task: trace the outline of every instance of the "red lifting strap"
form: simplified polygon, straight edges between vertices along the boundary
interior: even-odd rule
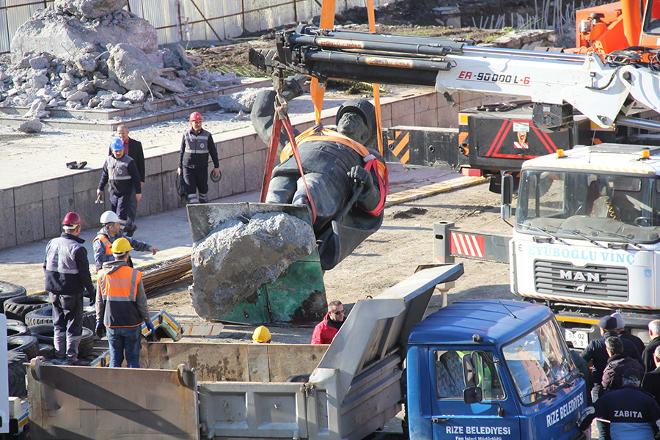
[[[272,129],[269,149],[267,153],[266,167],[265,167],[260,198],[261,203],[265,202],[274,165],[277,154],[277,148],[279,141],[279,136],[283,126],[286,132],[293,151],[293,155],[297,165],[305,190],[309,204],[312,220],[312,224],[316,222],[317,214],[315,204],[307,184],[294,133],[288,115],[281,116],[276,112]]]
[[[375,216],[379,216],[385,208],[386,197],[389,190],[389,178],[388,173],[386,168],[383,177],[378,171],[378,160],[373,156],[365,165],[364,169],[370,172],[373,170],[377,177],[380,194],[380,199],[379,203],[375,209],[366,212],[369,214]]]

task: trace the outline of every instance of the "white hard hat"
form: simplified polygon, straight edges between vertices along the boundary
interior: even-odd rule
[[[124,221],[120,219],[116,213],[112,211],[104,211],[100,218],[100,223],[102,224],[115,223],[119,223],[123,224],[125,222]]]

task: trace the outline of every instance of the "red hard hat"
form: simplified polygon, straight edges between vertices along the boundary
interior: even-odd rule
[[[80,219],[79,215],[75,212],[68,212],[64,217],[62,221],[62,225],[66,225],[71,226],[80,225]]]
[[[202,116],[200,112],[192,112],[189,117],[189,121],[202,121]]]

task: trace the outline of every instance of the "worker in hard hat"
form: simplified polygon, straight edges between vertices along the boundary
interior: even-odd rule
[[[102,169],[102,172],[97,191],[97,197],[102,200],[105,186],[109,183],[109,188],[111,208],[120,218],[126,222],[124,229],[126,235],[132,236],[136,228],[134,223],[137,211],[137,202],[141,200],[142,196],[141,191],[141,177],[135,162],[131,157],[125,154],[124,143],[120,138],[113,138],[110,147],[113,155],[107,157]]]
[[[270,332],[267,327],[262,325],[257,327],[253,332],[252,339],[254,343],[271,343],[272,337]]]
[[[111,249],[112,243],[119,238],[124,237],[122,230],[122,226],[125,222],[119,218],[117,214],[112,211],[105,211],[100,218],[100,222],[103,226],[98,232],[93,241],[94,258],[95,262],[96,270],[99,271],[105,262],[113,261],[114,259]],[[154,255],[160,250],[145,242],[134,239],[131,237],[126,237],[134,250],[142,252],[150,252]],[[132,267],[132,263],[129,258],[128,264]]]
[[[375,108],[368,100],[346,101],[338,110],[336,117],[336,129],[314,127],[296,137],[305,179],[304,183],[286,136],[280,135],[280,163],[274,167],[266,198],[267,203],[282,203],[315,207],[316,217],[313,227],[318,242],[321,265],[324,270],[331,269],[356,248],[361,242],[378,229],[382,223],[385,198],[387,190],[387,170],[385,163],[376,150],[377,135]],[[257,94],[251,113],[252,124],[262,140],[268,145],[273,125],[275,90],[264,90]],[[290,99],[303,93],[299,78],[294,77],[286,80],[282,98]],[[313,201],[308,200],[308,191]]]
[[[101,338],[104,328],[107,333],[111,367],[121,367],[125,357],[128,368],[139,368],[139,362],[141,339],[141,326],[143,322],[152,332],[154,328],[149,317],[147,305],[147,300],[142,281],[142,272],[127,265],[130,252],[133,248],[130,243],[124,236],[113,242],[111,248],[115,261],[104,263],[97,280],[96,305],[96,334]]]
[[[74,212],[69,212],[63,217],[62,224],[63,233],[59,237],[50,240],[46,248],[45,262],[43,266],[45,273],[45,289],[49,294],[52,305],[52,314],[54,329],[54,337],[55,357],[71,364],[78,364],[78,348],[82,333],[83,296],[86,292],[93,304],[95,296],[89,268],[87,252],[83,244],[84,240],[80,238],[81,222],[79,215]]]
[[[180,148],[179,166],[177,169],[177,175],[183,176],[183,184],[186,197],[188,203],[208,203],[208,166],[209,154],[213,163],[212,176],[216,179],[220,177],[219,163],[217,150],[214,142],[211,133],[202,128],[203,119],[201,113],[197,112],[192,112],[189,117],[190,128],[183,135]]]

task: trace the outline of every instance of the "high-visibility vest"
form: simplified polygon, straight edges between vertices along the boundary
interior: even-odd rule
[[[104,248],[105,256],[112,256],[112,252],[111,249],[112,243],[105,234],[98,234],[94,239],[93,241],[99,241],[103,244]],[[107,261],[111,261],[113,260],[109,260]]]
[[[135,302],[138,291],[138,286],[142,277],[142,272],[127,266],[122,266],[111,273],[103,273],[98,281],[103,300],[110,301],[128,301]]]

